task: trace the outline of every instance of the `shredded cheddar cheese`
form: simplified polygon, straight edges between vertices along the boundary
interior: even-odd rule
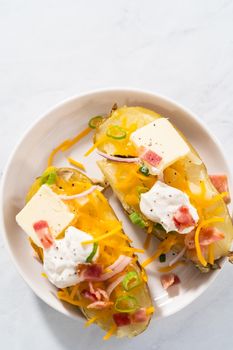
[[[129,239],[126,237],[127,236],[118,232],[122,229],[122,227],[120,224],[119,226],[107,233],[97,237],[92,240],[84,241],[82,243],[83,245],[88,244],[90,244],[98,242],[104,239],[108,238],[108,237],[118,233],[118,235],[119,235],[123,238],[127,240]]]
[[[153,222],[149,222],[148,228],[147,231],[148,234],[151,234],[153,230],[154,223]]]
[[[146,272],[144,268],[142,268],[141,275],[142,279],[146,284],[148,280],[148,278]]]
[[[69,143],[70,141],[68,140],[66,140],[64,141],[54,149],[53,150],[50,155],[48,159],[48,164],[47,162],[48,167],[52,166],[54,158],[54,157],[59,151],[63,151],[64,150],[64,146],[65,148]]]
[[[69,292],[67,288],[63,288],[63,292],[65,295],[65,296],[69,297]]]
[[[71,297],[72,301],[77,293],[79,286],[80,285],[74,285],[76,286],[72,287],[72,292],[71,290],[70,299]]]
[[[61,291],[60,290],[57,294],[59,299],[69,303],[76,306],[82,307],[86,305],[86,302],[78,300],[78,301],[72,299],[68,296],[64,295],[65,294]]]
[[[149,315],[155,312],[155,310],[154,306],[152,306],[147,308],[146,309],[146,314]]]
[[[99,317],[100,316],[95,316],[89,319],[89,320],[85,322],[84,327],[88,327],[96,321]]]
[[[108,201],[107,200],[104,196],[100,191],[96,191],[96,194],[97,196],[100,200],[101,201],[106,204],[108,205]]]
[[[162,250],[160,249],[158,249],[151,257],[145,260],[142,264],[142,265],[144,268],[159,257],[162,253]]]
[[[72,139],[68,141],[70,142],[69,143],[63,147],[62,151],[65,151],[72,147],[72,146],[78,142],[83,138],[89,134],[92,130],[92,129],[88,127],[85,129]]]
[[[84,155],[86,157],[90,155],[99,145],[105,141],[106,137],[104,136],[102,137],[92,146],[91,147]]]
[[[201,190],[201,194],[202,198],[205,198],[206,192],[206,187],[204,181],[201,181],[200,184]]]
[[[88,127],[88,128],[85,129],[80,133],[72,139],[70,140],[68,139],[64,141],[54,149],[53,150],[50,155],[48,159],[48,167],[52,165],[53,164],[54,156],[60,151],[64,152],[65,151],[69,149],[71,147],[76,143],[79,141],[89,133],[92,129]]]
[[[129,252],[146,253],[145,252],[143,249],[131,247],[125,247],[121,248],[121,251],[126,252],[128,251]]]
[[[212,242],[208,247],[208,261],[212,266],[214,263],[214,245]]]
[[[178,261],[170,266],[160,267],[158,270],[159,272],[166,273],[171,271],[177,267],[183,265],[187,264],[183,261]]]
[[[206,201],[206,203],[204,203],[204,207],[210,206],[211,205],[221,200],[225,197],[229,196],[229,193],[227,192],[223,192],[220,194],[218,194],[212,198]]]
[[[70,157],[67,158],[67,159],[70,164],[84,171],[86,170],[84,165],[81,163],[77,161]]]
[[[117,329],[117,326],[115,325],[113,325],[106,334],[103,338],[103,340],[107,340],[114,334]]]
[[[168,238],[161,242],[158,247],[155,253],[149,258],[145,260],[142,264],[142,265],[144,268],[149,264],[155,260],[162,254],[164,254],[170,251],[172,247],[176,243],[177,239],[178,238],[174,235],[169,235]]]
[[[150,244],[152,236],[150,233],[147,233],[145,241],[143,245],[144,249],[146,249],[147,250]]]
[[[218,217],[220,218],[214,218],[205,220],[199,223],[199,224],[196,230],[194,239],[195,243],[195,246],[198,259],[203,266],[206,266],[207,264],[207,262],[202,254],[199,240],[199,236],[200,232],[203,227],[208,225],[212,223],[221,222],[225,221],[223,220],[225,219]]]

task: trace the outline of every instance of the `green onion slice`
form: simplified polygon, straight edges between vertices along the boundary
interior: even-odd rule
[[[144,165],[139,168],[139,172],[140,172],[145,176],[149,176],[149,168],[146,166]]]
[[[142,228],[144,228],[146,225],[145,221],[144,221],[138,213],[134,212],[130,214],[129,217],[132,223],[137,225]]]
[[[89,256],[86,258],[86,262],[88,263],[92,262],[93,258],[95,255],[97,251],[98,245],[99,244],[95,242],[93,245],[93,249]]]
[[[129,295],[125,295],[117,298],[115,302],[115,309],[119,312],[132,312],[138,309],[139,306],[137,301],[135,297]]]
[[[127,132],[122,128],[116,125],[112,125],[114,126],[110,126],[107,131],[106,135],[109,137],[113,138],[114,139],[120,140],[126,138]]]
[[[90,119],[88,124],[90,128],[95,129],[99,127],[99,126],[102,122],[104,118],[101,116],[96,116]]]
[[[141,284],[141,279],[139,277],[138,273],[135,271],[131,271],[127,273],[122,282],[123,288],[127,291],[129,291],[133,289],[139,285]]]
[[[166,255],[165,254],[161,254],[159,257],[160,262],[162,263],[166,261]]]
[[[56,181],[57,176],[56,169],[53,167],[50,168],[43,173],[41,177],[41,184],[45,184],[50,185],[54,184]]]

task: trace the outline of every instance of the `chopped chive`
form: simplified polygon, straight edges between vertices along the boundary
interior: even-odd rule
[[[146,226],[145,222],[138,213],[134,212],[130,214],[129,217],[132,223],[137,225],[142,228],[144,228]]]
[[[144,165],[139,168],[139,172],[140,172],[145,176],[149,176],[149,168],[146,166]]]
[[[161,254],[159,257],[159,261],[162,263],[166,261],[166,255],[165,254]]]
[[[98,247],[98,243],[95,242],[93,245],[93,249],[89,256],[86,258],[86,262],[90,263],[91,261],[92,263],[93,258],[95,255]]]
[[[102,122],[104,118],[101,116],[96,116],[92,118],[91,118],[88,124],[90,128],[94,129],[98,128],[98,127]]]

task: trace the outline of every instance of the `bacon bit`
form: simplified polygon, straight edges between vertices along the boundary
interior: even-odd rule
[[[99,310],[107,308],[112,306],[115,303],[108,301],[96,301],[92,303],[87,306],[88,309],[97,309]]]
[[[219,193],[228,192],[229,194],[228,180],[227,176],[224,174],[216,174],[212,175],[209,175],[211,181],[214,186]],[[231,200],[229,195],[223,198],[226,204],[229,204]]]
[[[91,300],[92,302],[101,301],[109,301],[109,297],[106,291],[102,289],[98,288],[95,290],[91,282],[89,282],[89,290],[85,289],[81,292],[84,298]],[[103,299],[103,300],[100,299],[104,298]]]
[[[148,320],[148,316],[146,312],[146,309],[144,308],[142,308],[136,311],[136,312],[132,314],[131,319],[132,323],[137,323],[146,322]]]
[[[131,320],[128,313],[115,313],[117,314],[113,314],[113,317],[114,321],[118,327],[119,327],[131,324]]]
[[[139,157],[149,164],[155,167],[159,167],[158,166],[163,158],[158,155],[158,154],[151,150],[146,150],[147,149],[143,148],[144,153],[141,153],[143,154]]]
[[[41,220],[33,224],[33,227],[41,243],[45,249],[46,249],[50,248],[53,244],[53,238],[49,230],[49,227],[47,221]]]
[[[184,228],[192,226],[196,223],[195,222],[191,215],[189,211],[189,208],[185,206],[181,206],[176,212],[174,215],[173,219],[175,224],[178,229],[182,231]]]
[[[174,277],[174,285],[179,284],[181,282],[179,277],[175,274]]]
[[[109,299],[109,297],[106,291],[102,289],[98,288],[97,287],[97,291],[100,295],[100,298],[102,296],[105,301],[108,301]]]
[[[93,302],[97,301],[98,299],[95,294],[91,293],[89,290],[85,289],[81,291],[81,293],[83,297],[87,299],[92,301]]]
[[[199,242],[200,240],[200,245],[205,246],[206,246],[214,242],[224,239],[225,237],[224,233],[220,232],[217,228],[213,227],[208,227],[203,229],[200,235]]]
[[[169,287],[173,285],[178,284],[180,283],[180,279],[179,278],[176,274],[170,273],[171,274],[162,275],[160,278],[161,283],[163,287],[165,290],[169,288]]]
[[[89,283],[89,287],[91,294],[95,295],[95,296],[99,302],[102,298],[103,296],[103,299],[107,301],[109,300],[109,296],[107,292],[104,290],[100,288],[98,288],[95,290],[92,283],[90,281]]]
[[[92,281],[98,281],[100,278],[103,272],[103,269],[101,265],[97,264],[79,264],[78,267],[78,272],[80,276],[81,280]]]
[[[90,281],[89,283],[89,289],[92,294],[96,293],[95,292],[95,290],[92,283]]]
[[[105,281],[109,279],[117,274],[121,272],[128,266],[132,259],[131,257],[125,256],[123,255],[118,258],[113,264],[108,267],[107,270],[111,270],[111,271],[103,273],[103,267],[99,264],[79,264],[77,268],[77,271],[79,275],[79,282],[86,281]]]
[[[225,235],[216,228],[214,227],[206,227],[208,228],[203,228],[200,234],[199,238],[200,246],[203,247],[207,246],[210,244],[220,240],[224,239]],[[195,231],[193,230],[185,236],[185,244],[188,249],[194,249],[195,247],[195,243],[194,239],[195,235]]]

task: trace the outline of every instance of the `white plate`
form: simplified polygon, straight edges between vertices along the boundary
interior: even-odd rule
[[[24,204],[25,195],[30,185],[39,174],[45,169],[48,156],[51,150],[64,140],[73,136],[85,128],[90,117],[108,113],[115,102],[120,106],[124,105],[131,106],[143,106],[154,110],[169,118],[185,135],[195,147],[208,167],[209,172],[222,172],[230,174],[226,159],[218,142],[202,123],[191,112],[172,101],[159,95],[137,90],[113,89],[94,92],[69,99],[50,110],[35,123],[27,132],[11,156],[2,181],[2,220],[6,244],[13,260],[23,278],[38,296],[52,307],[66,315],[81,319],[81,313],[75,308],[59,301],[56,297],[56,288],[41,276],[42,268],[41,264],[32,257],[32,252],[26,236],[16,224],[15,217]],[[177,272],[182,282],[179,286],[172,288],[169,294],[161,288],[157,271],[158,263],[153,263],[148,267],[149,283],[157,311],[155,317],[165,317],[180,310],[197,298],[201,293],[205,291],[220,271],[215,271],[208,274],[202,274],[190,264],[190,266],[180,267]],[[91,146],[92,140],[91,134],[78,144],[68,153],[74,158],[84,163],[90,176],[102,177],[95,163],[97,157],[95,153],[87,158],[83,158],[83,154]],[[108,191],[111,204],[119,218],[123,221],[125,230],[134,241],[134,246],[141,248],[145,239],[145,233],[131,224],[118,203],[110,191]],[[55,158],[56,166],[69,166],[64,156],[60,155]],[[141,262],[155,250],[156,239],[145,256],[139,256]]]

